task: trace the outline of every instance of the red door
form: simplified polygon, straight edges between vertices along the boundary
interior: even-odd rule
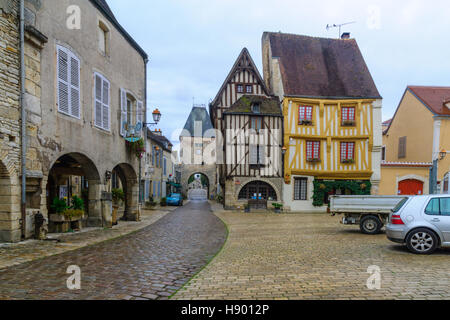
[[[410,179],[408,180],[400,181],[398,190],[399,195],[423,195],[423,193],[424,183],[418,180]]]

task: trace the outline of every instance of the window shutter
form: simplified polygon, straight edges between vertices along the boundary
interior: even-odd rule
[[[250,145],[250,165],[257,165],[258,163],[258,152],[257,145]]]
[[[136,123],[140,123],[143,124],[144,120],[144,116],[143,103],[142,101],[138,101],[137,104],[136,119]]]
[[[57,70],[58,74],[58,111],[66,114],[70,114],[69,99],[69,87],[68,80],[69,72],[68,74],[69,66],[69,58],[67,53],[62,48],[58,48]]]
[[[94,90],[95,94],[95,126],[100,127],[102,127],[102,78],[98,75],[96,73],[95,78],[95,86]]]
[[[80,64],[78,59],[72,55],[70,59],[70,82],[71,86],[70,97],[70,104],[71,108],[70,113],[73,117],[80,118]]]
[[[106,131],[110,129],[110,86],[109,82],[104,79],[103,80],[102,88],[103,96],[102,117],[103,127]]]
[[[259,158],[259,164],[264,165],[266,164],[266,160],[265,147],[262,145],[260,145],[258,149],[259,155],[258,154]]]
[[[120,134],[121,136],[125,136],[125,125],[127,122],[127,104],[126,91],[123,89],[122,88],[120,92],[121,98],[120,97],[121,103],[121,108],[120,127]]]
[[[399,139],[398,157],[399,158],[406,158],[406,149],[407,137],[402,137],[400,138]]]

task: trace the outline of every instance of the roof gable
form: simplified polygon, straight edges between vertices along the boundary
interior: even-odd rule
[[[263,88],[264,94],[269,95],[269,91],[266,86],[247,48],[243,48],[229,73],[221,87],[218,93],[214,99],[210,104],[214,106],[220,99],[227,85],[232,79],[237,72],[243,69],[250,71],[254,74],[258,82],[261,86]]]
[[[280,59],[280,69],[285,95],[292,96],[338,98],[372,98],[377,99],[381,98],[366,64],[355,40],[351,39],[346,40],[310,37],[299,35],[265,32],[262,39],[269,39],[272,56]]]

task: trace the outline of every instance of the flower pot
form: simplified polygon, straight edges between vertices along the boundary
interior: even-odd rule
[[[118,205],[113,205],[112,216],[112,224],[113,226],[118,224],[117,219],[117,215],[119,207]]]

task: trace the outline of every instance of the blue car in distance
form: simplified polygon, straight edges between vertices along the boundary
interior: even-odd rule
[[[181,194],[174,193],[167,197],[167,204],[169,205],[178,206],[182,206],[183,204],[183,198]]]

